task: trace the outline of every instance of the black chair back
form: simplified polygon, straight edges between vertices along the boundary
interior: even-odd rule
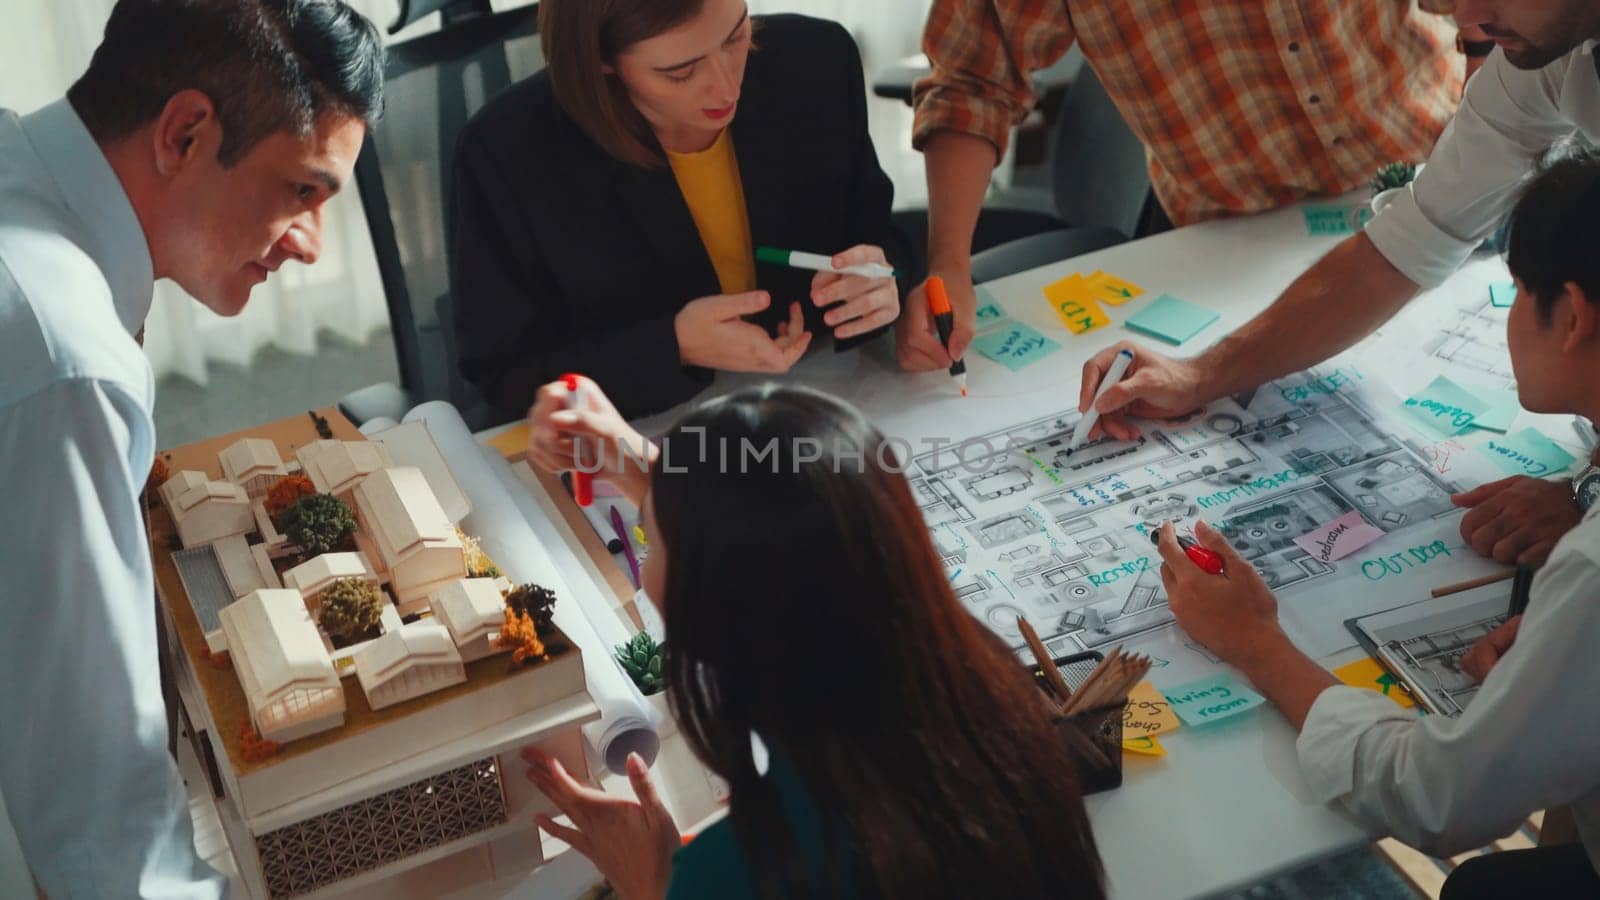
[[[1108,227],[1127,237],[1136,236],[1150,187],[1145,149],[1105,90],[1093,68],[1083,64],[1064,99],[1056,130],[1053,182],[1057,216],[1074,227]]]

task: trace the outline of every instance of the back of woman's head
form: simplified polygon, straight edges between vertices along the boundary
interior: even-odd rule
[[[1100,895],[1098,860],[1068,756],[1044,717],[1042,699],[1016,658],[963,609],[951,590],[891,443],[847,404],[813,391],[768,386],[707,403],[688,415],[665,439],[652,483],[651,501],[667,561],[662,607],[668,630],[667,682],[683,730],[701,758],[732,785],[734,830],[767,879],[769,896],[799,892],[791,842],[774,790],[757,775],[748,737],[753,729],[796,767],[825,817],[841,826],[873,894],[886,897]]]

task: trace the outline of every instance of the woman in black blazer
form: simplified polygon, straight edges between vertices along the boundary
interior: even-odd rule
[[[880,168],[868,133],[861,62],[852,38],[837,24],[788,14],[750,20],[743,0],[545,0],[539,14],[548,69],[512,87],[484,107],[465,127],[456,152],[450,287],[462,373],[503,413],[521,416],[531,405],[538,387],[570,371],[592,377],[630,418],[686,401],[710,383],[715,370],[786,372],[818,334],[830,336],[841,350],[881,332],[896,318],[913,261],[890,217],[892,186]],[[895,265],[900,280],[818,273],[754,262],[753,247],[833,253],[836,267],[874,260]]]

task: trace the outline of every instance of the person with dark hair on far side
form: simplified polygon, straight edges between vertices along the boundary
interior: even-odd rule
[[[257,285],[288,260],[311,264],[320,254],[323,204],[350,178],[358,152],[382,107],[383,49],[373,25],[337,0],[118,0],[87,70],[62,99],[24,117],[0,109],[0,467],[6,476],[5,515],[0,517],[0,723],[0,789],[39,892],[51,898],[213,898],[225,895],[226,881],[196,855],[187,794],[171,755],[158,668],[152,563],[139,500],[154,461],[154,378],[139,343],[156,279],[169,278],[218,315],[236,315]]]
[[[880,167],[867,128],[866,92],[859,53],[849,33],[838,24],[794,15],[751,17],[744,0],[546,0],[539,5],[539,29],[547,67],[489,102],[466,126],[457,145],[450,232],[452,313],[461,373],[505,417],[525,416],[540,385],[573,371],[603,383],[622,413],[633,418],[680,404],[708,386],[717,371],[784,373],[814,346],[853,347],[882,332],[899,314],[901,297],[918,268],[903,234],[890,221],[893,187]],[[838,268],[879,263],[877,274],[842,274],[790,268],[756,257],[763,248],[823,254]]]
[[[574,437],[600,442],[607,477],[640,509],[650,551],[642,576],[644,591],[660,606],[666,633],[664,671],[668,701],[695,755],[730,785],[730,814],[679,851],[680,835],[637,754],[627,762],[637,801],[611,796],[579,784],[552,757],[525,750],[529,778],[572,820],[569,828],[541,815],[538,825],[592,859],[623,900],[780,897],[964,900],[980,897],[1104,897],[1103,873],[1071,756],[1027,667],[955,597],[891,442],[845,402],[809,389],[766,384],[698,405],[653,446],[628,426],[595,384],[584,381],[589,405],[570,409],[564,382],[542,387],[532,413],[530,459],[552,472],[574,468]]]

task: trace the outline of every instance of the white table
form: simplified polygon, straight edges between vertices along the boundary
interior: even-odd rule
[[[1082,362],[1096,351],[1126,337],[1152,344],[1120,326],[1121,320],[1142,307],[1140,301],[1106,309],[1114,324],[1083,336],[1068,335],[1039,293],[1042,286],[1068,274],[1102,269],[1134,281],[1153,295],[1167,292],[1221,313],[1221,320],[1173,354],[1192,356],[1266,307],[1292,280],[1337,243],[1338,238],[1309,237],[1300,210],[1292,208],[1251,218],[1206,223],[1123,245],[991,283],[987,287],[1012,318],[1024,321],[1063,344],[1063,350],[1016,374],[972,353],[968,357],[972,396],[962,399],[944,372],[910,376],[896,369],[887,339],[861,352],[812,354],[787,377],[851,400],[888,435],[920,440],[929,436],[927,422],[945,423],[938,436],[956,441],[1077,405]],[[1125,781],[1120,789],[1088,798],[1087,804],[1114,895],[1125,899],[1200,896],[1248,886],[1274,874],[1366,845],[1376,838],[1336,809],[1314,801],[1297,766],[1294,729],[1275,710],[1265,707],[1233,721],[1161,737],[1170,754],[1161,760],[1125,754]],[[1211,665],[1174,626],[1128,643],[1169,663],[1151,675],[1159,686],[1172,686],[1202,674]],[[1475,260],[1441,290],[1485,292],[1489,281],[1506,278],[1498,259]],[[1418,598],[1418,579],[1395,579],[1373,587],[1370,602],[1373,611]],[[765,379],[723,375],[699,400]],[[647,435],[662,432],[684,410],[678,409],[636,423]],[[1451,564],[1465,579],[1488,569],[1481,561],[1466,559]],[[1342,651],[1324,662],[1341,665],[1360,655]],[[1341,646],[1354,643],[1339,633],[1327,637]],[[1431,571],[1429,584],[1440,584],[1441,569]]]

